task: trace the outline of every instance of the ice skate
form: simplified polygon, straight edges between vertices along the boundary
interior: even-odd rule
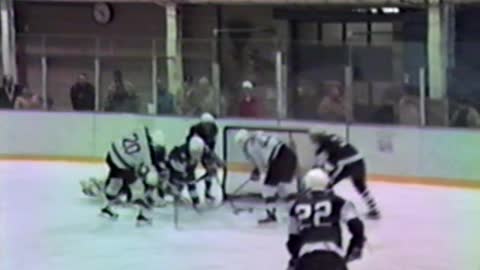
[[[113,220],[114,220],[118,219],[119,215],[111,210],[110,207],[107,206],[101,209],[101,213],[100,213],[101,215],[109,218]]]
[[[149,218],[148,218],[141,213],[139,213],[136,219],[136,226],[138,227],[146,225],[152,225],[152,220]]]
[[[259,220],[258,219],[258,223],[259,225],[273,223],[277,222],[276,211],[275,209],[267,209],[266,212],[266,217]]]

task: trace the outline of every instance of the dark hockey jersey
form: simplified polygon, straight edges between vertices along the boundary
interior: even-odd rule
[[[342,223],[350,225],[349,221],[361,222],[358,217],[353,203],[349,202],[329,191],[316,191],[314,192],[307,192],[295,201],[290,211],[289,233],[290,235],[288,247],[293,257],[299,257],[307,253],[318,250],[335,252],[341,256],[345,256],[342,240]],[[363,239],[363,224],[360,232],[353,236],[357,239]],[[355,232],[359,230],[352,230]]]
[[[170,171],[170,177],[173,182],[180,182],[184,183],[191,182],[195,180],[195,170],[198,164],[199,163],[191,159],[189,153],[187,144],[182,144],[184,145],[174,147],[170,152],[168,158],[168,167]]]
[[[362,157],[354,146],[344,141],[343,139],[336,135],[331,135],[327,134],[322,136],[315,154],[316,157],[315,166],[323,167],[324,163],[328,161],[331,165],[336,166],[341,162],[345,164],[351,163],[362,159]]]
[[[191,138],[196,135],[200,137],[213,152],[215,148],[216,140],[218,133],[218,128],[216,124],[214,123],[198,123],[190,128],[189,133],[186,140],[187,144],[188,144]]]

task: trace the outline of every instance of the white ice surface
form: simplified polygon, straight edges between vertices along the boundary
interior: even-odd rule
[[[135,210],[126,208],[117,209],[121,216],[117,222],[111,222],[97,216],[101,204],[82,196],[79,187],[78,180],[103,172],[102,166],[84,165],[69,163],[50,163],[0,162],[0,270],[120,270],[124,269],[159,270],[214,270],[218,269],[235,270],[284,270],[288,259],[284,244],[286,240],[286,225],[283,221],[277,225],[261,228],[255,224],[256,215],[246,213],[236,216],[232,214],[228,206],[207,212],[200,215],[187,208],[180,209],[180,231],[173,227],[173,212],[171,207],[156,210],[153,227],[134,227]],[[377,222],[367,221],[366,226],[368,241],[363,260],[350,264],[350,269],[357,270],[383,269],[388,270],[480,270],[479,230],[480,226],[480,191],[372,183],[371,189],[378,199],[385,218]],[[366,209],[347,181],[339,185],[339,193],[350,197],[362,212]],[[241,182],[245,176],[231,175]]]

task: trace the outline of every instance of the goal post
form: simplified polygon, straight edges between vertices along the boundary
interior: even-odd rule
[[[234,136],[239,130],[244,129],[251,131],[260,131],[266,134],[275,136],[287,144],[296,153],[298,160],[297,172],[295,177],[297,192],[299,191],[301,178],[305,170],[312,167],[314,159],[314,147],[309,138],[308,129],[304,128],[288,128],[276,127],[254,126],[238,126],[233,125],[229,126],[225,126],[223,130],[223,157],[228,169],[224,172],[222,184],[222,191],[225,198],[260,197],[261,193],[261,181],[256,182],[252,181],[246,183],[253,168],[249,161],[245,157],[242,149],[234,141]],[[240,190],[239,187],[243,184],[245,184]]]

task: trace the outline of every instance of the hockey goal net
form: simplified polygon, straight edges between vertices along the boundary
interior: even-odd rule
[[[242,149],[234,141],[235,134],[241,129],[245,129],[249,131],[260,131],[266,134],[275,136],[284,142],[294,150],[297,155],[299,165],[297,169],[296,177],[294,186],[295,192],[299,192],[301,177],[305,171],[313,165],[314,155],[313,151],[314,147],[311,143],[309,138],[307,129],[299,128],[264,127],[244,126],[226,126],[223,131],[223,158],[227,165],[227,170],[224,174],[222,188],[225,198],[247,198],[260,197],[261,193],[261,187],[264,176],[263,174],[260,181],[249,181],[250,174],[253,168],[249,161],[246,159]]]

